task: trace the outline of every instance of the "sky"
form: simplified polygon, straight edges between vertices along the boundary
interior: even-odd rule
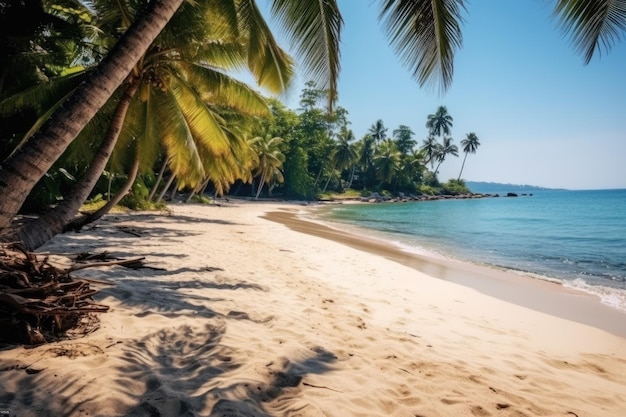
[[[361,0],[338,0],[344,23],[341,46],[341,69],[338,105],[348,110],[353,132],[359,140],[378,119],[382,120],[390,135],[400,125],[410,126],[420,144],[427,137],[426,118],[443,104],[453,118],[452,136],[460,151],[459,157],[449,156],[439,169],[439,179],[443,181],[458,177],[463,159],[460,142],[471,131],[478,136],[481,144],[476,153],[468,156],[463,175],[464,180],[524,184],[555,188],[583,189],[626,188],[626,38],[607,51],[602,50],[587,66],[551,15],[553,2],[542,0],[481,0],[468,3],[463,26],[463,46],[456,54],[452,86],[444,95],[431,88],[420,88],[387,41],[382,27],[377,20],[379,1]],[[301,91],[307,75],[298,71],[299,76],[291,91],[280,98],[292,109],[297,109]],[[289,51],[289,44],[281,43]]]

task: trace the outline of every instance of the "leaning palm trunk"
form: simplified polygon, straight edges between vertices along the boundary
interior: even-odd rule
[[[162,200],[168,190],[173,182],[175,178],[175,176],[172,172],[172,174],[168,180],[164,187],[158,196],[155,202],[158,203]]]
[[[465,152],[465,154],[462,165],[457,181],[458,182],[460,181],[461,177],[464,167],[468,153],[469,152]]]
[[[93,73],[28,141],[3,162],[0,170],[0,229],[9,226],[31,190],[49,169],[124,80],[180,6],[184,0],[156,0],[150,2],[146,10],[126,32],[107,56]]]
[[[99,219],[106,214],[110,212],[110,210],[122,200],[122,198],[128,194],[137,177],[140,161],[137,156],[126,181],[126,182],[122,187],[103,207],[92,213],[86,214],[74,220],[66,226],[66,230],[79,230],[86,225]]]
[[[20,241],[30,252],[44,244],[56,235],[66,230],[66,225],[70,223],[79,211],[81,206],[90,194],[107,164],[118,138],[131,101],[138,88],[140,80],[135,78],[125,91],[118,104],[114,113],[106,135],[85,174],[63,201],[50,211],[44,214],[34,221],[27,223],[5,236],[2,240]]]
[[[154,186],[152,188],[148,197],[148,201],[152,201],[153,198],[163,177],[163,175],[167,166],[167,159],[165,159],[160,170],[155,182]]]
[[[265,183],[266,178],[266,174],[267,173],[263,172],[261,178],[259,182],[259,185],[256,193],[255,200],[259,198],[260,194]]]
[[[351,170],[350,176],[350,180],[347,188],[350,189],[351,189],[352,183],[354,178],[354,174],[356,165],[354,164],[353,163]]]

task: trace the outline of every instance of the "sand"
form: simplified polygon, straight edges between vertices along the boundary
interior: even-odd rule
[[[134,270],[118,266],[79,271],[74,275],[102,280],[97,301],[111,306],[111,312],[101,315],[100,329],[85,337],[31,348],[13,347],[0,350],[0,415],[31,416],[465,416],[534,416],[623,417],[626,413],[626,323],[626,314],[609,309],[592,297],[557,286],[470,265],[405,256],[376,241],[340,233],[333,237],[320,235],[322,227],[303,223],[291,214],[306,213],[310,208],[299,204],[228,202],[219,206],[171,205],[171,214],[145,213],[106,216],[91,229],[59,236],[40,250],[53,253],[106,252],[119,257],[145,256],[150,268]]]

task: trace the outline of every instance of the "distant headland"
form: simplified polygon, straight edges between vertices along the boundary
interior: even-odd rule
[[[505,194],[509,192],[520,193],[531,193],[536,191],[549,190],[556,190],[556,189],[530,185],[525,185],[505,183],[470,181],[465,181],[466,186],[472,193],[487,194]]]

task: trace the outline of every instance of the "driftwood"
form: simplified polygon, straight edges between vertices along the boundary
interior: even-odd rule
[[[99,326],[94,314],[107,312],[109,307],[94,302],[92,297],[98,291],[89,286],[94,280],[72,278],[70,273],[77,270],[92,267],[129,264],[134,265],[140,264],[143,258],[127,260],[104,261],[77,265],[64,269],[59,268],[49,263],[47,255],[40,259],[33,253],[27,251],[18,245],[0,246],[0,343],[20,343],[31,345],[45,343],[71,335],[75,337],[89,333]]]

